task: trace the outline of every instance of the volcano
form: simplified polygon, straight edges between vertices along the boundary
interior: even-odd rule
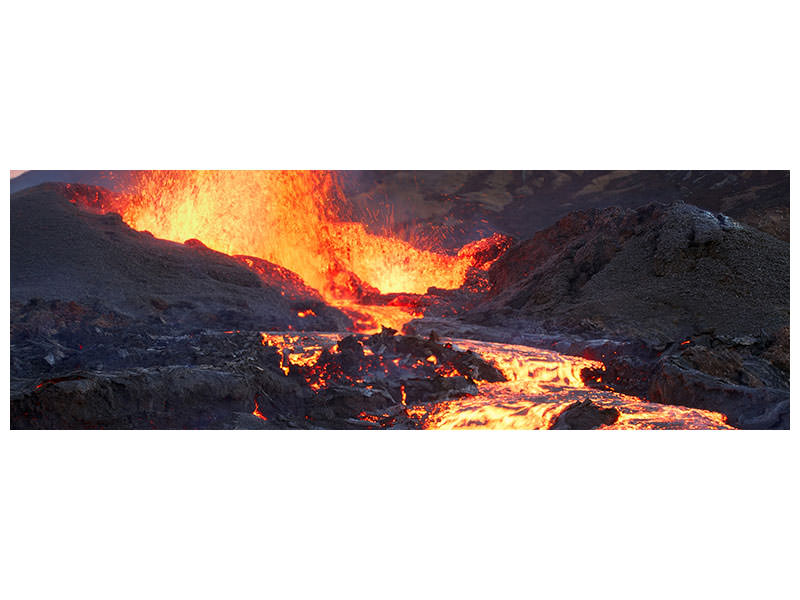
[[[11,423],[13,428],[420,429],[780,429],[789,427],[789,178],[787,172],[285,171],[29,171],[11,181]]]

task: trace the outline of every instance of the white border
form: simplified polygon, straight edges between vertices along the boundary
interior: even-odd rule
[[[788,3],[672,2],[668,4],[568,2],[524,9],[511,2],[182,3],[147,0],[124,6],[98,2],[17,2],[6,8],[3,168],[506,168],[706,168],[789,169],[796,165],[796,23]],[[782,598],[796,595],[792,573],[797,537],[796,432],[670,433],[369,433],[2,432],[4,597],[16,598],[404,597],[749,597]],[[2,347],[4,374],[8,364],[8,343]]]

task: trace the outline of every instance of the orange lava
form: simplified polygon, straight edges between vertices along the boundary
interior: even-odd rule
[[[476,244],[469,245],[456,255],[433,252],[392,236],[369,233],[364,224],[348,219],[349,210],[335,173],[327,171],[198,171],[143,171],[138,173],[134,192],[122,196],[110,210],[116,210],[131,227],[177,243],[196,238],[210,248],[232,255],[247,255],[264,259],[297,273],[310,286],[318,290],[328,303],[356,311],[359,331],[379,330],[381,324],[397,328],[418,314],[407,307],[360,307],[356,302],[363,293],[375,290],[381,293],[425,293],[429,287],[456,288],[462,284],[479,248]]]
[[[292,366],[313,367],[324,350],[333,348],[341,336],[337,334],[316,333],[312,335],[275,333],[261,333],[262,344],[269,344],[277,349],[281,357],[281,368],[285,375],[289,375]],[[316,377],[309,377],[308,382],[311,387],[316,390],[320,388],[321,384]]]
[[[404,325],[413,319],[422,316],[422,312],[410,307],[395,305],[364,305],[351,301],[335,300],[330,303],[340,309],[352,319],[354,324],[352,329],[357,332],[368,334],[379,333],[383,326],[400,331]]]
[[[589,399],[602,408],[614,407],[621,412],[617,423],[601,429],[733,429],[726,423],[724,415],[716,412],[646,402],[636,397],[587,387],[579,374],[584,367],[600,368],[602,363],[523,346],[467,340],[452,340],[455,348],[474,350],[487,360],[493,361],[503,372],[510,381],[499,383],[480,383],[478,395],[413,410],[426,429],[548,429],[565,409],[575,401]]]
[[[259,408],[257,400],[255,400],[255,407],[252,413],[255,416],[262,420],[267,421],[268,419],[261,412]]]
[[[524,346],[459,339],[449,340],[455,349],[470,350],[493,362],[508,378],[507,382],[494,383],[478,382],[478,395],[466,396],[440,403],[407,405],[405,387],[401,385],[401,402],[408,414],[418,419],[424,429],[549,429],[561,413],[576,400],[588,400],[603,408],[614,407],[621,413],[617,422],[601,429],[731,429],[721,413],[685,407],[650,403],[637,397],[585,386],[580,374],[585,367],[599,368],[601,363],[582,358]],[[282,357],[282,365],[287,376],[291,365],[313,367],[323,351],[333,349],[341,335],[333,333],[311,333],[301,334],[273,332],[262,334],[262,340],[278,349]],[[307,380],[316,391],[325,385],[325,380],[312,370]],[[397,367],[405,364],[400,358]],[[454,374],[441,372],[445,376]]]

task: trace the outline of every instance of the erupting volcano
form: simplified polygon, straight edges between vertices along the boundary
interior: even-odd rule
[[[357,319],[356,328],[361,331],[378,331],[381,325],[399,328],[412,318],[422,314],[413,306],[397,301],[375,306],[368,300],[378,295],[395,294],[425,294],[429,288],[456,289],[463,284],[469,269],[477,265],[482,249],[495,241],[485,240],[466,245],[456,255],[433,251],[429,239],[402,240],[391,233],[391,224],[383,224],[383,231],[369,232],[365,223],[352,221],[352,209],[346,199],[336,173],[325,171],[143,171],[136,173],[132,190],[99,207],[103,210],[117,212],[135,230],[148,231],[157,237],[178,242],[196,239],[208,247],[227,254],[256,257],[272,262],[297,274],[329,303],[342,308]]]
[[[788,247],[781,219],[788,216],[788,178],[777,172],[710,173],[695,179],[691,172],[420,172],[246,171],[98,171],[60,183],[31,184],[12,193],[12,423],[19,428],[76,427],[127,428],[668,429],[788,428]],[[685,189],[687,195],[665,203],[642,203],[648,194],[661,198]],[[714,210],[721,205],[742,221]]]

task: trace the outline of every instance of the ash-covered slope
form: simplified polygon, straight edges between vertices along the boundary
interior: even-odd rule
[[[511,249],[493,265],[487,274],[491,288],[486,300],[469,315],[470,320],[500,324],[513,315],[542,323],[545,327],[587,330],[665,342],[705,333],[732,336],[774,335],[789,322],[789,244],[726,217],[679,202],[670,206],[654,204],[636,209],[611,208],[576,212]]]
[[[100,215],[80,208],[70,202],[74,192],[59,184],[45,184],[11,195],[11,301],[25,303],[32,299],[73,301],[122,314],[135,320],[153,324],[191,328],[262,329],[310,328],[320,330],[337,330],[346,326],[350,320],[339,311],[322,303],[318,296],[307,295],[301,290],[286,299],[279,288],[292,282],[282,281],[270,286],[238,260],[211,250],[198,243],[180,244],[158,239],[130,228],[115,214]],[[301,319],[296,313],[313,308],[314,316]]]

